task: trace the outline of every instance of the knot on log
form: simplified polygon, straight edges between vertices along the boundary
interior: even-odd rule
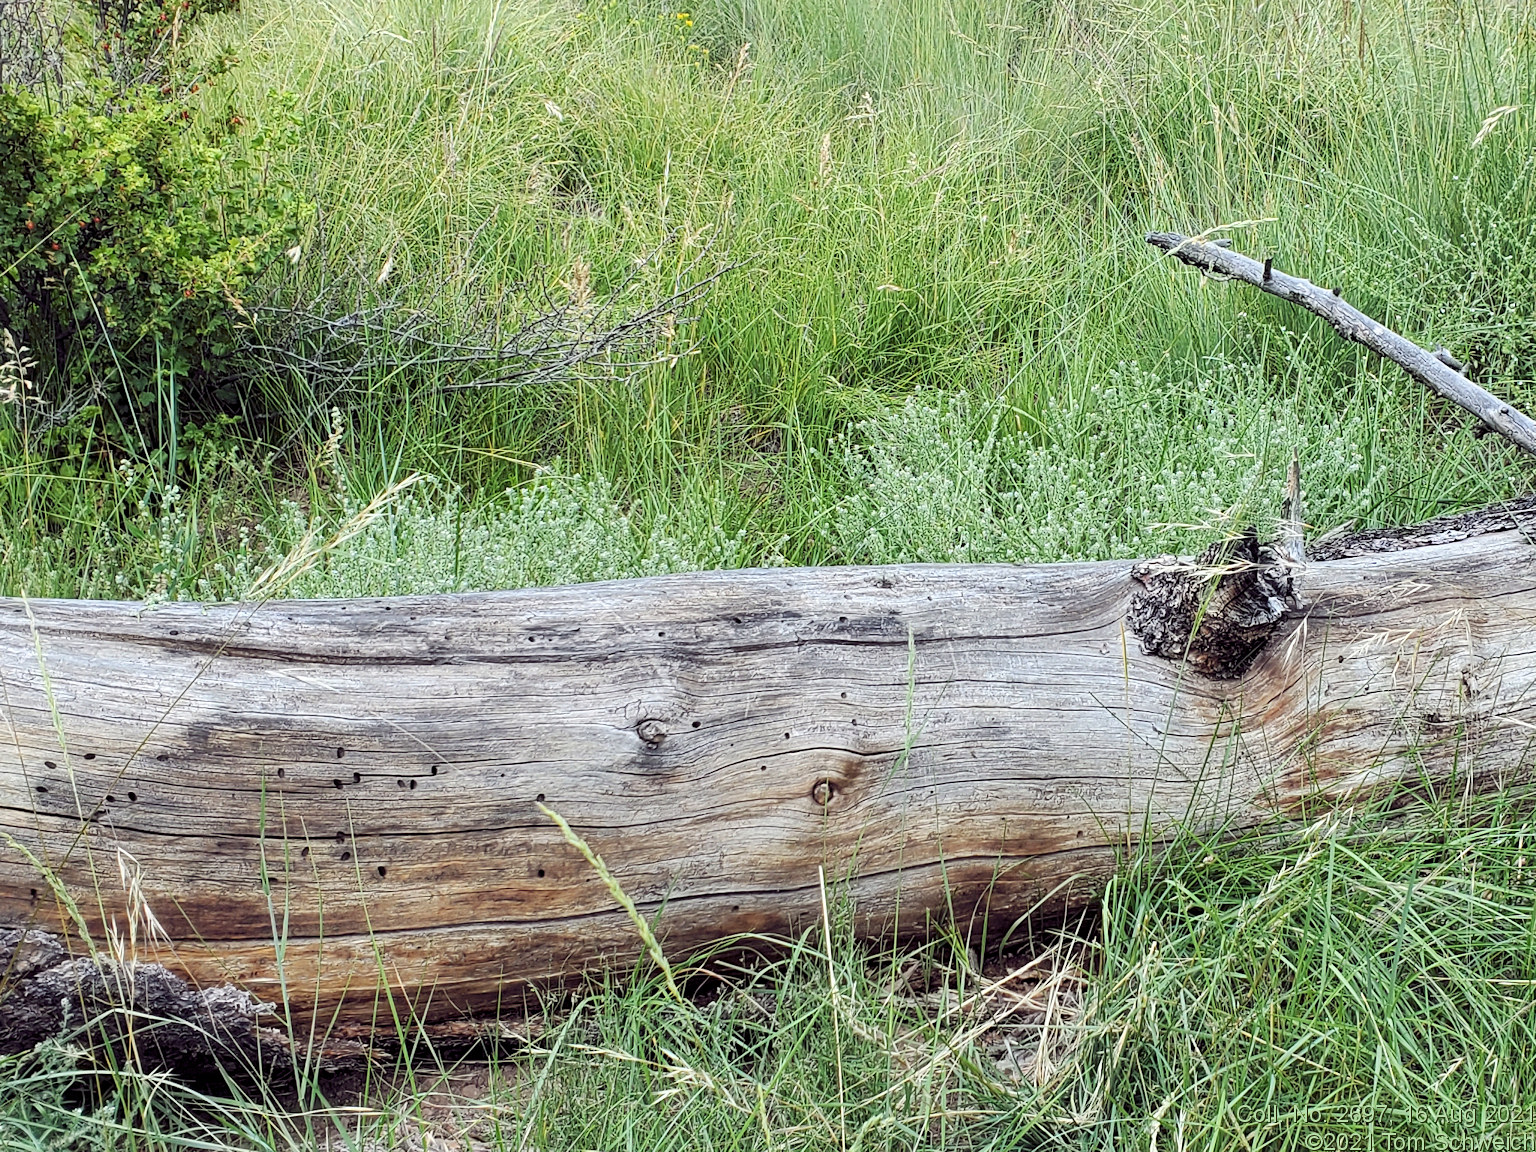
[[[655,750],[663,744],[667,737],[666,727],[662,721],[652,718],[642,720],[637,726],[636,731],[638,736],[648,749]]]
[[[1126,624],[1139,639],[1144,653],[1172,660],[1186,660],[1194,671],[1217,680],[1239,678],[1251,665],[1289,609],[1301,606],[1293,582],[1293,568],[1281,550],[1258,542],[1256,531],[1250,527],[1243,535],[1214,544],[1192,562],[1167,555],[1135,565],[1130,575],[1142,586],[1133,595]]]

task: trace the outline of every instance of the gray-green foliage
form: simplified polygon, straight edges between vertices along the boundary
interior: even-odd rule
[[[642,525],[636,512],[624,510],[607,480],[550,474],[497,500],[473,505],[456,493],[406,492],[358,531],[331,547],[285,591],[297,597],[351,597],[460,592],[562,584],[738,566],[741,542],[704,516],[676,524],[662,514]],[[271,552],[280,551],[279,541],[299,541],[312,527],[296,505],[288,506],[286,532],[274,533]],[[350,502],[342,512],[357,514],[357,502]]]
[[[975,408],[964,399],[920,394],[859,426],[859,443],[841,450],[846,495],[835,505],[831,534],[840,557],[872,563],[1087,560],[1192,551],[1255,520],[1266,528],[1275,516],[1287,466],[1294,451],[1301,463],[1313,530],[1371,516],[1403,474],[1394,464],[1404,433],[1395,413],[1424,404],[1415,384],[1386,373],[1359,371],[1354,382],[1355,403],[1320,385],[1315,358],[1294,347],[1267,369],[1263,362],[1212,355],[1193,373],[1149,369],[1134,361],[1117,364],[1079,393],[1045,399],[1030,413],[995,402]],[[1485,475],[1486,451],[1466,419],[1451,417],[1442,446],[1444,468]]]
[[[859,429],[864,445],[844,448],[843,461],[849,475],[849,494],[836,506],[834,525],[839,552],[851,559],[874,563],[983,561],[1008,558],[1014,544],[1008,526],[999,517],[991,483],[996,444],[996,422],[980,438],[973,434],[969,406],[961,400],[929,399],[920,395],[911,397],[899,408],[861,423]]]
[[[122,1104],[115,1094],[91,1107],[68,1100],[85,1053],[59,1040],[39,1045],[32,1053],[0,1056],[0,1146],[11,1152],[51,1152],[55,1149],[88,1152],[112,1148],[111,1133],[117,1123]]]

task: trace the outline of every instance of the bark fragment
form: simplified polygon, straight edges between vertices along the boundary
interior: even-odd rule
[[[199,991],[159,964],[119,962],[102,955],[71,957],[57,937],[35,929],[0,930],[0,1055],[24,1052],[49,1039],[67,1036],[83,1045],[112,1047],[123,1063],[147,1071],[207,1068],[212,1062],[232,1069],[265,1069],[267,1073],[288,1068],[292,1059],[285,1037],[271,1027],[276,1009],[248,992],[223,984]]]

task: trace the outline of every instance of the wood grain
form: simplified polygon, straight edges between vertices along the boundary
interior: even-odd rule
[[[62,892],[94,931],[127,921],[118,852],[130,852],[173,944],[144,951],[202,984],[229,980],[297,1007],[366,1020],[383,985],[435,1019],[639,953],[639,941],[599,879],[535,806],[549,804],[602,855],[674,954],[732,933],[792,933],[819,922],[818,867],[849,882],[860,932],[914,931],[951,914],[994,941],[1035,905],[1081,903],[1113,866],[1117,849],[1183,821],[1248,823],[1409,775],[1474,771],[1496,783],[1529,763],[1536,723],[1536,549],[1516,530],[1310,565],[1299,580],[1309,609],[1286,621],[1241,680],[1210,681],[1142,651],[1123,625],[1131,590],[1130,563],[761,570],[680,575],[575,587],[436,597],[215,606],[0,600],[0,924],[69,930]]]

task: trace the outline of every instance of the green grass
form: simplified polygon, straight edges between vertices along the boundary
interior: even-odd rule
[[[603,294],[650,257],[630,290],[635,301],[662,295],[705,246],[736,263],[650,368],[582,371],[555,385],[468,393],[444,391],[445,374],[394,368],[382,346],[375,371],[338,393],[289,372],[253,376],[266,419],[182,436],[177,523],[163,532],[165,465],[85,430],[55,432],[50,446],[0,436],[1,590],[34,594],[238,594],[241,581],[221,575],[241,537],[290,520],[284,499],[323,519],[417,471],[485,515],[540,467],[606,484],[637,534],[742,537],[728,557],[683,548],[692,563],[839,562],[965,555],[1043,560],[1193,548],[1236,517],[1271,513],[1292,448],[1299,448],[1316,523],[1394,523],[1527,491],[1536,472],[1507,444],[1472,437],[1469,420],[1284,303],[1174,267],[1141,242],[1149,228],[1226,229],[1239,247],[1328,284],[1416,340],[1457,350],[1479,381],[1528,409],[1536,407],[1536,40],[1529,5],[1485,0],[1442,6],[1369,2],[1334,8],[1165,0],[1154,3],[710,3],[689,12],[637,4],[252,2],[201,33],[237,45],[245,63],[216,93],[287,143],[282,158],[320,213],[285,292],[353,300],[395,291],[453,335],[492,305],[536,307],[529,283]],[[969,510],[978,528],[949,542],[867,530],[869,520],[911,520],[902,483],[865,488],[867,462],[846,459],[847,437]],[[920,389],[937,422],[953,396],[967,401],[948,461],[902,430],[902,402]],[[349,488],[335,494],[317,463],[339,409]]]

